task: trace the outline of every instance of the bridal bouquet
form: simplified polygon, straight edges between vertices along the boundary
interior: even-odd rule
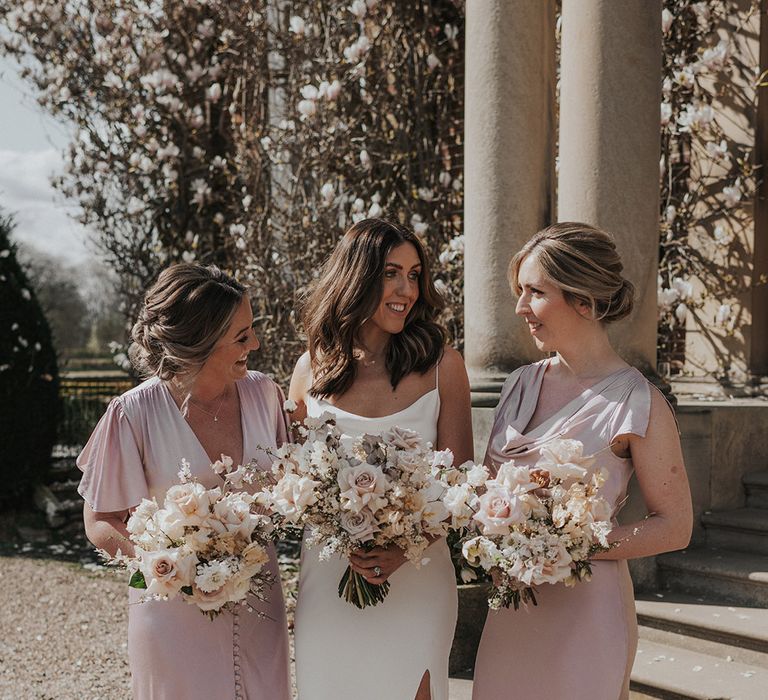
[[[129,586],[147,591],[142,600],[170,599],[180,595],[184,601],[196,606],[211,617],[238,604],[243,604],[250,593],[263,600],[265,590],[273,584],[274,577],[265,569],[273,525],[269,517],[255,513],[256,497],[239,489],[255,480],[258,471],[248,465],[233,468],[233,460],[225,455],[210,467],[225,479],[221,487],[207,489],[191,476],[188,462],[182,460],[178,484],[168,489],[161,507],[155,499],[143,499],[127,521],[128,532],[136,554],[130,558],[118,552],[114,558],[107,555],[108,562],[126,568],[131,574]]]
[[[393,545],[402,548],[408,560],[419,566],[432,537],[445,535],[448,529],[469,521],[472,513],[460,504],[454,506],[455,516],[442,501],[460,471],[452,468],[452,456],[449,451],[435,452],[413,431],[394,427],[383,435],[364,435],[345,446],[331,414],[326,413],[317,418],[309,417],[294,426],[303,441],[284,445],[273,453],[275,484],[264,490],[262,500],[277,516],[280,524],[309,528],[307,546],[321,546],[319,557],[325,561],[333,555],[349,556],[354,550]],[[348,567],[339,584],[339,596],[360,608],[382,602],[389,591],[389,582],[374,585]]]
[[[502,464],[495,478],[485,481],[485,492],[477,500],[474,524],[480,534],[463,541],[462,554],[471,566],[478,566],[494,574],[494,587],[488,604],[493,609],[530,602],[536,604],[534,587],[541,584],[564,582],[568,587],[591,577],[590,556],[609,548],[607,536],[611,529],[611,507],[599,493],[605,477],[601,471],[588,476],[594,457],[583,457],[583,444],[577,440],[555,439],[541,447],[541,457],[534,467],[518,466],[512,461]]]

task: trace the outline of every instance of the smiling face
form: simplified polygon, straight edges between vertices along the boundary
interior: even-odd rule
[[[418,253],[413,244],[406,242],[392,248],[386,258],[383,275],[381,300],[375,312],[367,322],[390,334],[402,333],[408,315],[419,297],[419,285],[422,267]]]
[[[253,328],[253,315],[248,297],[244,296],[227,330],[217,343],[213,351],[203,366],[204,371],[221,377],[226,381],[232,381],[245,378],[247,370],[247,359],[250,352],[258,349],[260,345]]]
[[[561,289],[547,277],[538,262],[535,255],[529,255],[521,264],[518,272],[519,296],[515,312],[525,320],[536,345],[543,352],[559,351],[564,342],[571,342],[586,330],[585,322],[590,321],[590,308],[580,301],[573,305],[565,298]]]

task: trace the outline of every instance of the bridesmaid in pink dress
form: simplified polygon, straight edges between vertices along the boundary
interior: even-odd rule
[[[493,468],[509,460],[533,466],[539,457],[539,448],[551,438],[573,438],[584,443],[584,453],[596,456],[594,468],[607,470],[604,495],[614,506],[614,516],[622,506],[631,474],[635,472],[650,515],[641,522],[615,527],[609,538],[615,547],[595,557],[592,580],[567,589],[563,584],[539,586],[536,593],[538,605],[489,612],[476,660],[473,700],[530,700],[614,700],[628,698],[629,676],[636,649],[637,629],[632,586],[626,560],[686,547],[692,528],[691,500],[674,415],[662,395],[635,369],[622,360],[610,345],[605,326],[631,312],[633,286],[621,276],[622,266],[611,236],[584,224],[560,222],[535,235],[510,263],[510,281],[519,298],[515,312],[524,318],[538,348],[554,356],[512,372],[502,389],[485,460]]]
[[[195,476],[208,488],[222,483],[208,465],[226,453],[238,463],[256,458],[268,467],[270,462],[259,446],[276,446],[288,438],[281,391],[266,375],[246,370],[247,355],[260,346],[252,328],[253,316],[245,288],[216,268],[181,264],[166,269],[148,293],[134,330],[131,357],[138,370],[152,378],[112,401],[77,461],[84,473],[79,490],[85,500],[84,515],[87,535],[94,545],[110,552],[134,553],[124,525],[130,512],[144,497],[162,500],[167,489],[176,483],[180,460],[186,457]],[[289,665],[286,618],[274,549],[269,567],[278,580],[266,601],[250,601],[268,616],[262,618],[245,610],[222,614],[211,620],[193,606],[179,599],[138,603],[141,592],[129,589],[128,645],[133,697],[142,700],[221,700],[232,698],[247,700],[288,700],[290,696]]]

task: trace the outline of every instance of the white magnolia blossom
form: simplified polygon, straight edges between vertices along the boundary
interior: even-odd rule
[[[426,62],[429,70],[432,71],[442,65],[440,60],[434,53],[430,53],[427,57]]]
[[[662,31],[665,35],[668,33],[674,20],[674,16],[666,7],[662,11]]]
[[[213,83],[206,91],[206,99],[211,102],[214,103],[218,102],[222,96],[222,89],[220,83]]]
[[[724,187],[722,192],[725,200],[725,205],[728,207],[734,207],[741,201],[743,194],[738,179],[734,185]]]
[[[349,10],[358,20],[362,20],[366,15],[368,11],[368,8],[365,0],[354,0],[350,6]]]
[[[732,311],[731,305],[727,304],[721,304],[718,309],[716,313],[716,323],[722,326],[727,324],[731,317]]]
[[[299,36],[304,36],[307,30],[307,25],[305,21],[302,17],[296,16],[291,16],[289,24],[289,31]]]
[[[366,55],[370,48],[370,42],[365,34],[361,34],[356,41],[346,48],[343,51],[344,58],[349,62],[355,64],[360,62]]]

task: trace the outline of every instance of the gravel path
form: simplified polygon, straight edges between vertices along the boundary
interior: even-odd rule
[[[0,558],[0,696],[4,700],[118,700],[130,697],[126,642],[127,622],[125,583],[110,572],[92,570],[79,564],[52,560],[5,556]]]

